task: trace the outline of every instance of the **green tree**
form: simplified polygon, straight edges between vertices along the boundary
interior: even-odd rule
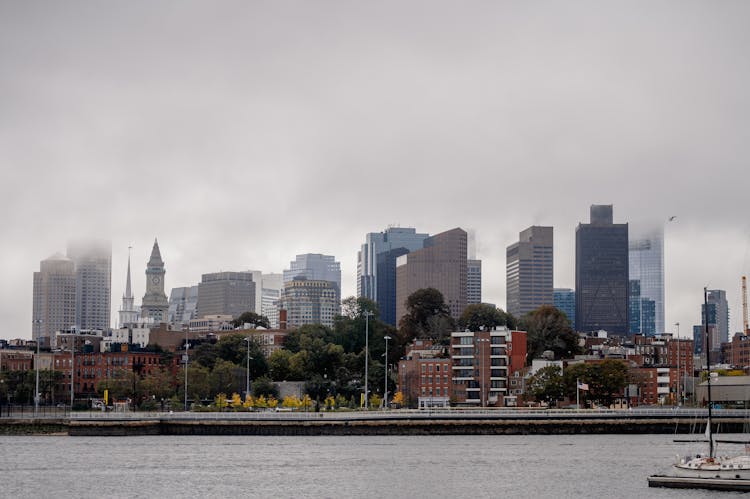
[[[454,322],[450,315],[450,310],[441,292],[434,288],[425,288],[416,291],[407,297],[405,305],[407,312],[400,320],[399,327],[402,343],[407,343],[418,337],[445,338],[454,328]]]
[[[147,375],[138,381],[138,390],[143,396],[155,398],[157,400],[166,399],[170,397],[175,393],[176,385],[176,380],[171,371],[161,369],[149,375]]]
[[[510,328],[514,328],[513,317],[493,305],[485,304],[472,304],[467,306],[458,321],[458,326],[461,330],[468,329],[474,332],[496,327],[497,326],[507,326]]]
[[[562,374],[562,369],[556,365],[550,365],[538,370],[529,380],[526,385],[526,391],[538,401],[546,402],[552,407],[556,402],[563,399],[565,395],[565,387]]]
[[[210,371],[208,368],[196,363],[189,365],[187,370],[188,378],[188,398],[197,402],[212,398],[210,378]],[[178,389],[178,396],[180,401],[184,401],[184,383],[185,373],[184,367],[179,370],[177,375]]]
[[[546,350],[554,352],[556,358],[570,357],[580,352],[579,340],[577,334],[572,330],[570,322],[565,314],[555,307],[545,305],[523,316],[520,322],[520,329],[527,331],[527,362],[530,363],[532,359],[537,358]]]
[[[247,363],[248,348],[247,335],[242,333],[237,333],[223,336],[218,341],[215,346],[218,358],[230,362],[239,366],[245,367]],[[260,346],[254,338],[250,337],[250,373],[252,378],[256,378],[267,374],[268,370],[268,364],[264,354]]]
[[[278,398],[279,394],[277,386],[274,383],[269,377],[263,376],[253,381],[251,389],[253,396],[258,397],[264,396],[267,399],[271,397]]]
[[[209,377],[212,394],[239,392],[244,389],[246,374],[246,370],[229,361],[223,360],[218,360],[210,373]]]
[[[256,327],[262,327],[266,329],[270,329],[270,324],[268,318],[262,315],[252,312],[243,312],[237,319],[232,320],[232,325],[236,328],[242,327],[246,324],[250,324]]]
[[[291,373],[290,360],[293,355],[290,351],[282,348],[272,352],[268,359],[269,369],[269,376],[274,380],[279,381],[283,381],[292,379]]]
[[[606,359],[602,362],[590,364],[579,363],[569,367],[564,373],[564,383],[566,394],[573,400],[576,395],[576,380],[588,384],[589,390],[582,394],[588,399],[596,401],[600,404],[608,407],[627,385],[629,377],[629,367],[624,361],[615,359]]]

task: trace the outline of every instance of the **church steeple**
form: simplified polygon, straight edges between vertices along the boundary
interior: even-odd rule
[[[163,267],[164,263],[161,257],[160,250],[158,244],[158,240],[155,238],[154,244],[152,250],[151,256],[147,266],[152,267]]]
[[[132,292],[131,283],[130,260],[130,252],[133,247],[129,247],[126,284],[125,294],[123,295],[121,308],[119,312],[119,327],[126,327],[137,322],[137,312],[134,307],[134,298]]]

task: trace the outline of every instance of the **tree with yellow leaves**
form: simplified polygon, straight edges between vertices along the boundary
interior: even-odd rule
[[[394,395],[394,396],[391,402],[398,407],[399,407],[403,406],[404,402],[404,396],[402,392],[401,391],[397,391]]]
[[[308,394],[307,395],[306,393],[301,401],[301,406],[305,411],[309,411],[312,406],[312,400]]]
[[[273,395],[269,395],[269,396],[266,403],[268,408],[275,409],[278,405],[278,401]]]
[[[255,401],[252,396],[253,395],[247,394],[246,395],[245,400],[242,405],[243,408],[248,409],[252,409],[255,405]]]
[[[369,407],[372,408],[379,408],[382,402],[382,398],[378,394],[373,394],[370,398],[369,403]]]
[[[336,404],[335,400],[333,396],[329,394],[324,401],[325,409],[328,410],[334,410]]]
[[[266,408],[268,407],[267,402],[267,400],[264,395],[261,395],[256,398],[255,408]]]
[[[239,394],[235,392],[235,393],[232,394],[231,400],[231,404],[232,408],[236,410],[242,406],[242,400]]]
[[[218,393],[215,398],[214,405],[220,410],[222,410],[227,407],[228,403],[226,394],[222,393]]]
[[[302,403],[296,395],[288,395],[284,397],[282,403],[282,407],[287,408],[294,409],[298,409]]]

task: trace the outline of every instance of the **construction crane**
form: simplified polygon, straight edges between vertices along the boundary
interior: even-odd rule
[[[747,290],[747,280],[746,276],[742,276],[742,294],[743,316],[743,333],[746,337],[750,332],[750,328],[748,324],[748,313]]]

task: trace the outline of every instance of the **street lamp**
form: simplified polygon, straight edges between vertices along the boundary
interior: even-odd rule
[[[384,408],[387,409],[388,407],[388,341],[393,338],[388,335],[384,335],[385,345],[385,359],[384,394]]]
[[[35,390],[34,401],[35,407],[34,411],[35,417],[37,416],[39,403],[39,367],[40,345],[40,339],[41,335],[40,326],[34,328],[37,329],[36,333],[36,337],[37,351],[36,356],[34,360],[35,370],[36,371],[35,376]],[[44,321],[41,319],[37,319],[32,322],[35,324],[40,324]]]
[[[365,353],[365,371],[364,375],[365,379],[364,395],[365,401],[365,407],[366,411],[369,407],[368,393],[368,372],[369,350],[369,316],[373,315],[372,311],[366,310],[364,314],[366,322],[366,329],[365,333],[366,338]]]
[[[249,336],[244,338],[247,343],[247,358],[246,381],[246,385],[245,398],[247,399],[250,393],[250,362],[251,358],[250,355],[250,351],[251,337]]]
[[[485,406],[485,369],[484,365],[485,359],[485,349],[484,344],[490,342],[489,338],[479,338],[475,341],[481,344],[480,348],[481,368],[481,375],[480,398],[482,408],[486,407]]]
[[[188,350],[190,345],[188,341],[188,330],[186,327],[185,332],[185,353],[183,357],[184,363],[185,378],[184,381],[184,410],[187,411],[188,409],[188,365],[189,361]]]

